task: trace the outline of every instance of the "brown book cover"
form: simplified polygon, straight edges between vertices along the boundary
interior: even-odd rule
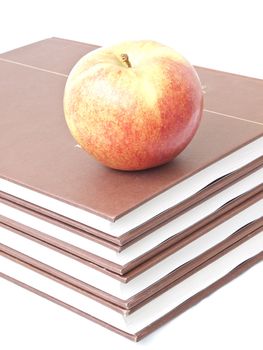
[[[181,155],[167,165],[147,171],[135,172],[122,172],[108,169],[98,163],[77,147],[67,128],[64,118],[62,104],[64,87],[68,73],[77,60],[96,46],[56,38],[52,38],[5,53],[0,55],[0,70],[1,74],[0,97],[5,103],[1,105],[0,136],[0,190],[11,199],[32,208],[32,204],[21,195],[20,189],[27,189],[43,195],[48,199],[55,199],[94,217],[113,225],[118,223],[144,205],[192,177],[228,155],[262,136],[263,132],[262,107],[263,103],[261,92],[263,82],[259,80],[197,67],[197,71],[206,90],[204,116],[200,127],[192,142]],[[126,244],[150,229],[200,201],[262,163],[262,155],[259,151],[258,156],[252,161],[217,179],[181,202],[150,218],[143,217],[139,225],[127,231],[119,232],[116,236],[95,227],[91,224],[80,222],[77,217],[71,218],[35,203],[33,209],[67,223],[120,246]],[[19,191],[10,194],[3,179],[9,183],[19,185]]]
[[[90,314],[87,309],[75,306],[67,302],[63,301],[64,294],[61,299],[53,295],[54,291],[48,292],[48,288],[36,287],[36,283],[26,283],[23,275],[19,281],[18,276],[10,275],[5,272],[0,272],[0,277],[4,278],[15,284],[39,295],[84,317],[105,327],[110,330],[115,332],[134,341],[138,341],[151,333],[163,325],[170,320],[176,317],[208,296],[256,264],[263,261],[263,251],[256,247],[257,243],[262,241],[262,231],[255,231],[255,234],[251,236],[249,240],[240,245],[242,249],[237,252],[241,254],[233,263],[231,261],[233,254],[231,253],[240,247],[237,247],[225,254],[226,256],[220,257],[214,262],[211,263],[188,278],[194,277],[194,281],[197,273],[198,278],[202,277],[202,273],[208,268],[210,272],[210,265],[215,265],[222,271],[217,271],[216,276],[212,277],[210,284],[205,283],[203,288],[198,290],[176,306],[145,327],[137,327],[138,331],[128,332],[98,318]],[[9,261],[22,266],[30,270],[34,271],[47,280],[57,282],[57,285],[63,285],[66,293],[69,288],[73,290],[73,287],[60,280],[36,270],[31,266],[5,253],[1,253],[2,257],[8,259]],[[75,295],[78,294],[79,298],[85,298],[85,294],[79,289],[74,287]],[[220,265],[223,259],[224,264],[231,262],[229,266],[234,266],[222,270]],[[156,306],[151,300],[148,305],[141,306],[146,310],[152,304]],[[113,313],[117,311],[113,306],[105,305],[105,307],[111,309]],[[166,296],[166,291],[164,294],[161,300]],[[252,243],[247,246],[247,242]],[[254,245],[254,248],[250,248]]]

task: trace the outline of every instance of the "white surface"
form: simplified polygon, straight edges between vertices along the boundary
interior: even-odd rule
[[[90,285],[100,289],[123,300],[126,300],[140,292],[171,272],[209,249],[222,241],[241,228],[262,216],[263,210],[263,199],[223,223],[170,256],[163,260],[135,278],[131,281],[125,284],[105,274],[79,262],[33,241],[1,227],[0,228],[0,243],[1,243],[46,264]]]
[[[147,38],[157,40],[174,47],[193,63],[198,65],[255,77],[263,78],[263,53],[261,44],[262,40],[262,1],[258,0],[223,1],[193,0],[169,0],[145,1],[135,0],[128,3],[123,0],[106,0],[86,1],[82,0],[59,1],[48,0],[44,2],[29,0],[2,0],[0,5],[1,13],[0,30],[1,36],[0,51],[6,51],[45,38],[54,36],[87,42],[100,45],[109,45],[122,40]]]
[[[50,0],[44,2],[34,1],[2,0],[0,7],[1,12],[0,30],[1,34],[0,53],[47,37],[55,36],[105,45],[129,38],[152,38],[174,46],[195,64],[259,78],[263,78],[263,50],[260,44],[262,40],[262,0],[221,1],[185,0],[140,1],[136,0],[129,4],[120,0],[87,2],[79,0],[63,2]],[[0,279],[0,314],[1,348],[8,350],[24,349],[31,350],[61,349],[66,350],[83,350],[89,348],[96,350],[108,348],[131,350],[137,349],[166,350],[178,349],[183,350],[195,349],[200,350],[212,350],[232,349],[245,350],[249,349],[262,350],[262,306],[263,284],[258,282],[263,273],[263,264],[260,264],[206,300],[138,344],[134,344],[106,330],[59,307]]]
[[[187,199],[201,190],[217,179],[229,174],[242,167],[263,155],[263,137],[262,137],[245,146],[199,172],[183,181],[145,203],[114,222],[108,220],[79,208],[50,197],[4,179],[0,179],[0,190],[49,210],[55,212],[91,227],[95,228],[112,236],[119,237],[123,234],[128,232],[134,228],[139,226],[152,218]]]
[[[155,298],[134,312],[130,315],[123,315],[101,304],[96,301],[40,274],[10,260],[5,257],[0,256],[1,271],[5,274],[16,279],[76,308],[83,311],[96,318],[114,326],[119,329],[132,334],[138,332],[160,318],[192,296],[210,285],[225,275],[238,265],[247,259],[261,252],[263,248],[263,231],[194,274]]]
[[[97,255],[122,266],[130,262],[159,245],[171,237],[176,235],[185,230],[192,225],[200,221],[209,215],[215,212],[226,203],[252,189],[263,182],[263,167],[250,175],[235,183],[207,200],[187,211],[151,233],[128,247],[119,253],[90,240],[33,216],[0,203],[0,214],[17,221],[25,225],[29,226],[29,221],[32,228],[68,243],[72,245]]]

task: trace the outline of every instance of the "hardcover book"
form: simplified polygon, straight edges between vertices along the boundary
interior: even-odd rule
[[[262,94],[263,81],[197,67],[197,71],[206,90],[204,115],[199,130],[191,143],[175,160],[164,166],[145,171],[131,173],[111,170],[104,167],[88,156],[75,142],[69,133],[64,118],[62,105],[64,86],[70,70],[77,60],[86,53],[96,48],[96,46],[56,38],[52,38],[0,55],[0,73],[2,78],[0,83],[1,109],[0,132],[0,189],[2,197],[70,225],[118,246],[123,246],[178,214],[203,200],[245,174],[262,164],[263,145]]]

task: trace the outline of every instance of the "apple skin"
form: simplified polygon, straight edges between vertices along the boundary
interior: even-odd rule
[[[203,95],[201,85],[197,74],[193,67],[179,54],[171,48],[153,41],[126,41],[108,48],[101,48],[87,54],[79,60],[70,73],[65,87],[64,98],[64,112],[66,121],[71,133],[80,146],[99,161],[108,167],[121,170],[141,170],[158,166],[168,162],[179,154],[189,143],[193,137],[199,125],[203,107]],[[128,54],[128,63],[122,59],[122,54]]]

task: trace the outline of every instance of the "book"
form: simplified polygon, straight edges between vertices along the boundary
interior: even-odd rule
[[[7,225],[2,225],[0,240],[0,250],[5,253],[35,268],[59,279],[84,291],[89,295],[94,296],[103,303],[110,303],[119,307],[119,311],[125,314],[131,313],[134,309],[153,298],[181,281],[219,257],[251,237],[254,231],[263,227],[263,200],[258,200],[253,198],[236,208],[234,215],[224,221],[198,238],[194,239],[187,244],[174,247],[172,252],[165,259],[156,262],[152,267],[140,268],[140,273],[126,281],[120,281],[111,276],[99,271],[79,260],[65,256],[58,250],[52,250],[52,246],[43,245],[40,241],[33,241],[29,236],[18,230]]]
[[[31,238],[35,239],[44,244],[60,249],[64,252],[76,257],[80,258],[105,273],[111,272],[125,280],[132,274],[139,273],[147,263],[148,268],[167,256],[176,247],[181,246],[201,236],[227,218],[237,212],[235,208],[243,203],[250,198],[254,200],[262,198],[263,184],[262,185],[263,171],[262,167],[203,202],[197,205],[166,223],[156,228],[147,235],[136,241],[133,241],[120,252],[116,252],[110,247],[105,246],[91,240],[82,233],[70,228],[58,226],[56,222],[46,221],[47,217],[41,215],[19,206],[11,202],[4,200],[0,204],[0,223],[8,225],[22,232]]]
[[[228,282],[232,280],[250,267],[259,262],[263,261],[263,232],[261,230],[248,240],[170,289],[141,307],[129,315],[123,315],[113,308],[100,304],[95,300],[87,296],[80,290],[74,290],[59,281],[43,275],[38,270],[32,270],[32,267],[13,258],[7,254],[0,253],[0,263],[3,268],[1,271],[0,276],[10,281],[68,309],[132,340],[137,341],[141,339],[163,325],[164,323],[177,316]]]
[[[123,246],[190,207],[205,199],[248,172],[262,164],[263,142],[262,100],[260,92],[263,85],[262,80],[243,77],[198,67],[196,69],[206,90],[204,115],[199,130],[191,143],[175,160],[164,166],[146,171],[132,173],[114,171],[99,164],[78,147],[69,133],[64,120],[62,105],[64,87],[68,73],[79,58],[96,47],[91,45],[55,38],[51,38],[0,55],[0,69],[2,80],[0,95],[5,104],[1,105],[0,136],[0,186],[1,196],[39,212],[71,225],[119,246]]]

